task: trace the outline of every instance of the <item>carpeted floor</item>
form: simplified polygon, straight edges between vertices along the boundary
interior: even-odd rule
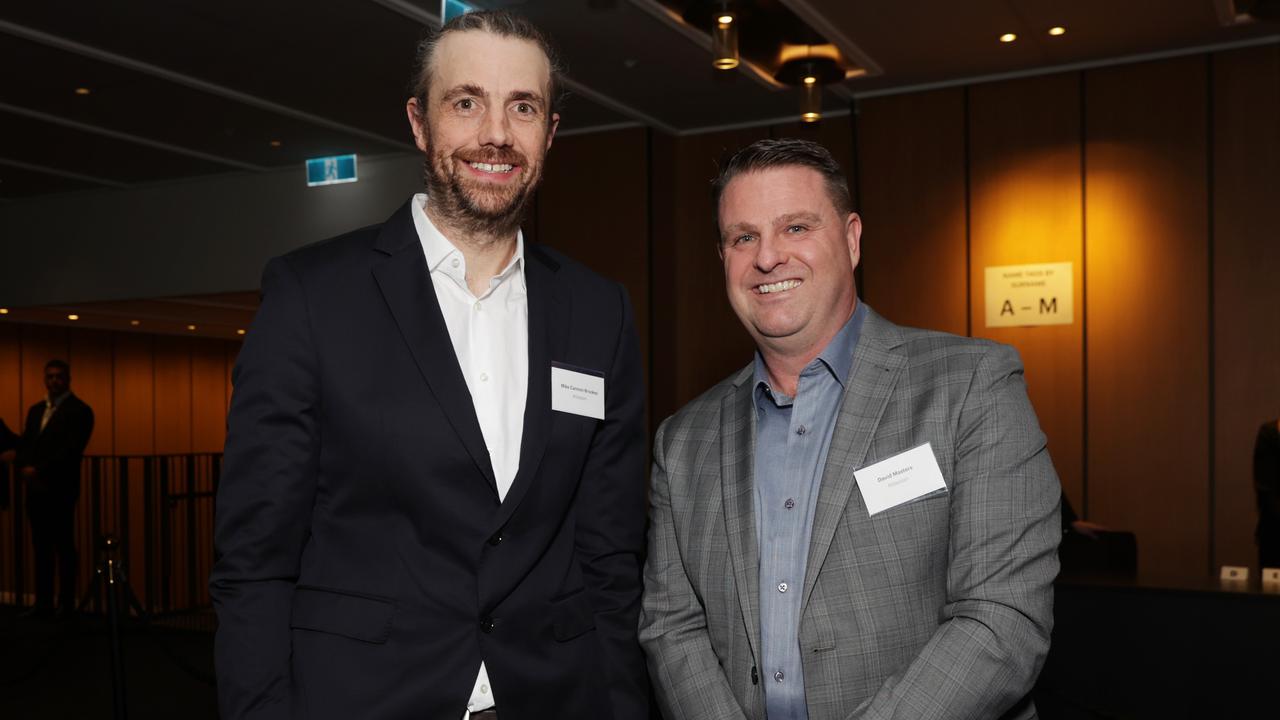
[[[22,618],[18,608],[0,606],[0,718],[15,720],[109,719],[114,717],[109,630],[101,619],[85,616],[75,621],[51,622]],[[201,720],[218,718],[212,661],[213,634],[199,617],[176,622],[154,623],[146,627],[127,627],[123,635],[123,647],[126,709],[129,720],[174,719]]]

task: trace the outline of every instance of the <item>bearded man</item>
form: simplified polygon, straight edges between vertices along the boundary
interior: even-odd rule
[[[525,243],[518,227],[556,130],[559,75],[550,45],[531,23],[505,12],[461,15],[421,44],[407,114],[417,145],[425,155],[426,194],[418,194],[384,223],[272,259],[264,272],[262,304],[237,363],[216,524],[217,563],[210,584],[219,619],[216,653],[221,710],[228,718],[647,718],[647,677],[636,637],[645,521],[643,391],[637,338],[626,291],[545,247]]]

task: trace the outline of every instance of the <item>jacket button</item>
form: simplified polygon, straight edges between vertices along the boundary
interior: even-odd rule
[[[492,619],[487,617],[480,620],[480,628],[481,632],[488,634],[492,632],[495,625]]]
[[[502,543],[504,538],[502,533],[503,532],[499,531],[489,538],[487,542],[491,546],[496,546]]]

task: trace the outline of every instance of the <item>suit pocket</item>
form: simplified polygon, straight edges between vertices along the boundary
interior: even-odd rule
[[[557,641],[566,641],[577,637],[595,628],[594,613],[584,591],[580,589],[574,593],[551,600],[551,614],[553,635]]]
[[[369,643],[384,643],[388,639],[395,606],[390,599],[353,593],[341,590],[304,586],[298,586],[295,590],[292,607],[291,628],[318,631],[334,634]]]

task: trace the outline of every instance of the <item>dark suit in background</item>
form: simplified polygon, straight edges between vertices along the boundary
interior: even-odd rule
[[[529,374],[519,469],[506,499],[500,503],[485,442],[433,286],[408,204],[385,223],[272,260],[263,279],[263,302],[236,365],[224,467],[218,498],[216,544],[221,555],[210,581],[220,623],[216,643],[220,701],[224,717],[417,718],[460,720],[483,658],[503,720],[647,717],[648,686],[643,657],[636,639],[645,518],[643,412],[644,383],[629,301],[622,287],[539,245],[526,245]],[[603,372],[606,404],[604,421],[551,410],[551,362]]]
[[[68,391],[42,430],[41,424],[46,408],[46,401],[37,402],[29,409],[15,466],[20,469],[33,468],[35,473],[25,489],[32,532],[36,577],[36,610],[48,612],[53,606],[55,560],[58,574],[58,607],[66,613],[74,609],[76,578],[78,566],[74,535],[74,512],[80,489],[80,464],[94,426],[94,413],[88,405]]]
[[[1260,568],[1280,568],[1280,421],[1272,420],[1261,425],[1256,439],[1253,465],[1259,515],[1256,536],[1259,552]]]

